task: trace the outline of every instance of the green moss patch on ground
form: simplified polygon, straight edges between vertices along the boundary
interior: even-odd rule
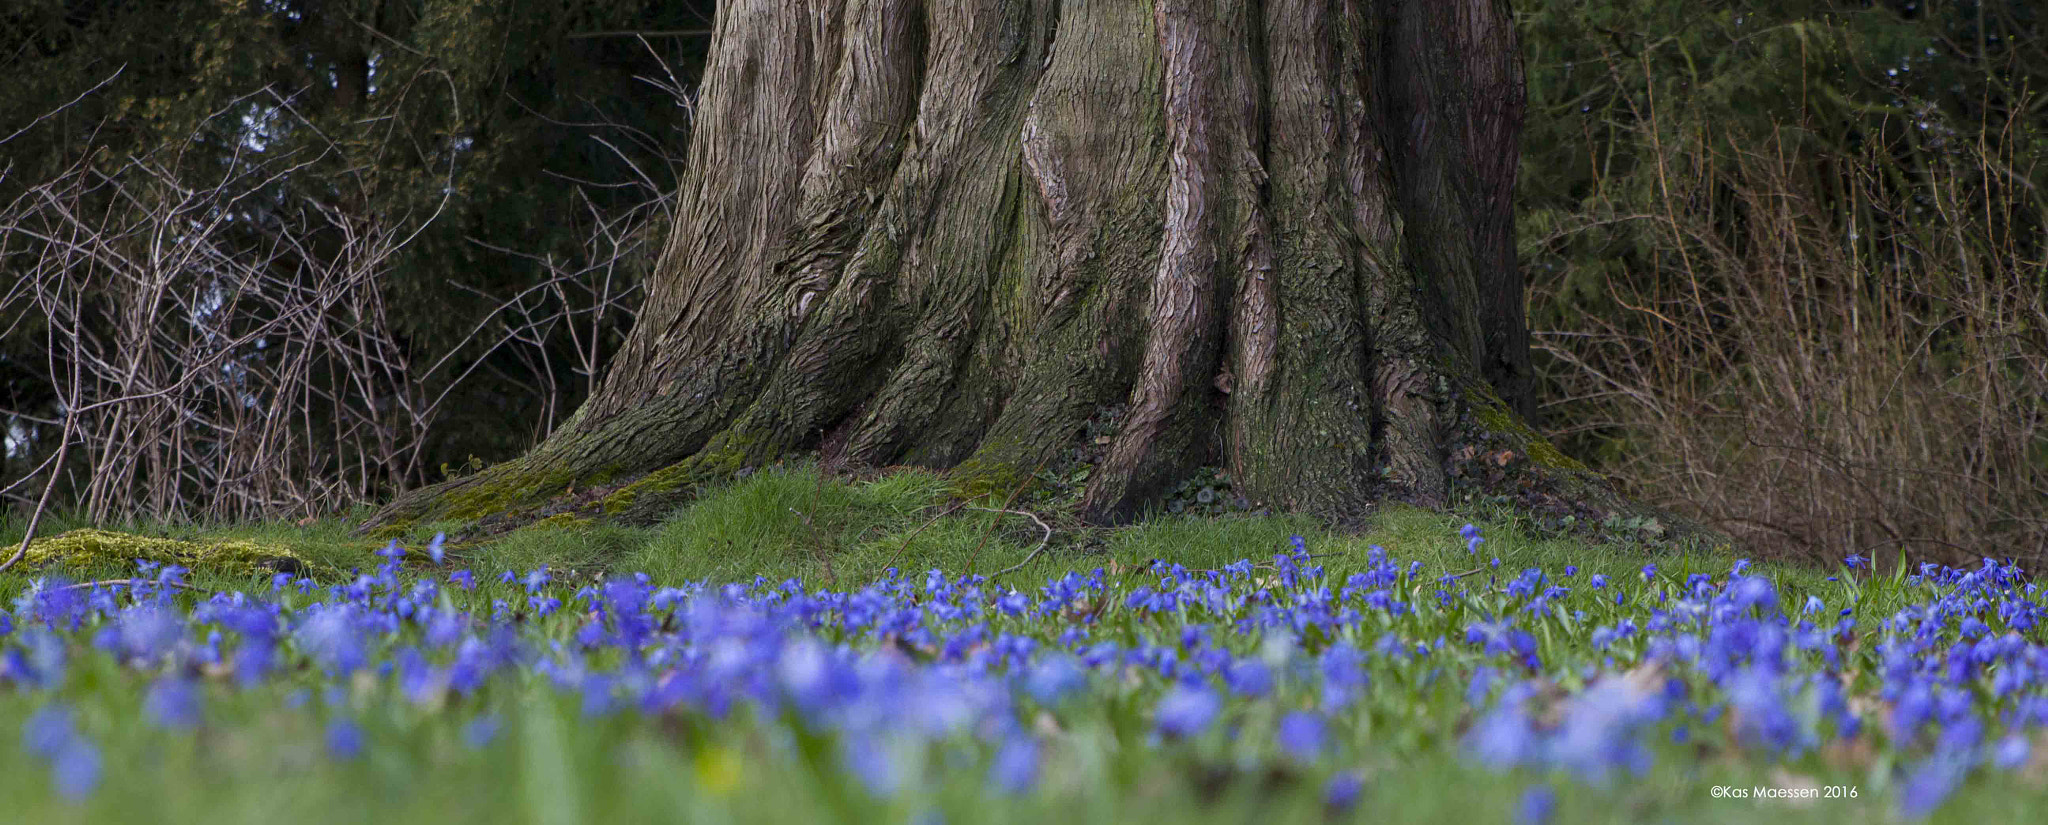
[[[184,539],[144,536],[86,527],[31,541],[23,563],[32,567],[86,570],[126,567],[138,560],[182,566],[195,571],[238,576],[283,572],[304,574],[332,572],[285,546],[248,540],[226,539]]]

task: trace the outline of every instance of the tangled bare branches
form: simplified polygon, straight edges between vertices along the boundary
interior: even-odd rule
[[[41,363],[0,363],[56,390],[36,404],[0,398],[0,421],[8,445],[0,487],[17,504],[41,514],[51,493],[92,521],[141,516],[171,521],[316,517],[423,482],[426,438],[451,391],[501,348],[539,360],[566,348],[578,353],[577,374],[596,376],[604,357],[597,329],[634,310],[639,284],[623,268],[647,235],[634,228],[666,212],[660,193],[626,214],[605,213],[585,199],[594,231],[577,261],[542,259],[541,276],[476,322],[466,339],[442,352],[422,352],[397,330],[386,302],[402,249],[438,216],[375,215],[347,193],[323,199],[282,183],[324,158],[317,153],[264,152],[254,140],[236,150],[225,168],[186,157],[202,138],[149,155],[113,160],[93,151],[50,180],[23,187],[0,211],[0,336],[39,337]],[[549,416],[534,437],[551,425],[559,397],[550,363],[534,368]],[[48,472],[39,500],[13,490]]]

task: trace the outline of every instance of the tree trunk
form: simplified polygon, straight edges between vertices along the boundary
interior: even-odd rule
[[[1201,465],[1223,465],[1241,496],[1276,509],[1355,517],[1383,497],[1441,506],[1456,478],[1518,482],[1523,498],[1596,515],[1628,506],[1521,423],[1532,407],[1522,283],[1514,261],[1511,202],[1522,101],[1521,74],[1505,0],[737,0],[721,4],[678,217],[638,324],[592,400],[523,459],[403,496],[365,525],[366,530],[424,518],[523,512],[558,492],[637,480],[584,507],[652,519],[701,484],[794,452],[819,448],[829,463],[949,467],[961,495],[1011,491],[1079,442],[1090,423],[1115,425],[1097,458],[1081,508],[1093,521],[1122,521]]]

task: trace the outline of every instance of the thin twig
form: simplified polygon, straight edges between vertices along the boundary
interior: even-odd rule
[[[916,537],[927,528],[944,518],[967,506],[967,502],[963,500],[949,506],[937,515],[912,532],[898,549],[892,561],[891,567],[895,567]]]
[[[991,582],[1003,575],[1021,569],[1027,565],[1046,547],[1053,532],[1052,528],[1037,515],[1028,511],[1009,509],[994,509],[978,507],[972,507],[974,509],[992,512],[1022,515],[1031,519],[1039,525],[1045,532],[1039,543],[1017,564],[993,574],[988,578]]]
[[[131,588],[144,584],[170,587],[210,594],[218,592],[207,588],[182,583],[147,579],[110,579],[74,584],[56,588],[58,592],[90,589],[102,586],[110,586],[125,585]]]
[[[1044,468],[1050,457],[1046,458],[1029,474],[1023,477],[1002,505],[1001,512],[1008,512],[1022,493]],[[993,533],[995,526],[1000,519],[992,521],[971,553],[967,564],[967,574],[972,577],[980,553]]]
[[[67,404],[65,422],[50,478],[46,484],[43,492],[29,518],[21,544],[10,558],[0,565],[0,572],[4,572],[17,564],[26,556],[26,552],[34,538],[41,516],[44,512],[58,480],[59,472],[63,466],[63,459],[71,444],[79,391],[79,361],[73,360],[72,394]]]

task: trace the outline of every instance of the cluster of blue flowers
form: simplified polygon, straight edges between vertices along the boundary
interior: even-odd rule
[[[1869,580],[1853,557],[1836,606],[1814,595],[1796,606],[1742,561],[1722,576],[1665,577],[1651,564],[1627,581],[1539,569],[1426,574],[1422,562],[1399,563],[1378,547],[1341,581],[1325,572],[1301,540],[1269,561],[1196,571],[1157,561],[1134,581],[1102,571],[1063,574],[1026,593],[973,576],[891,574],[856,591],[811,590],[798,581],[661,586],[638,574],[571,589],[546,569],[503,575],[487,599],[470,572],[407,565],[408,552],[393,542],[375,571],[336,585],[279,574],[267,593],[191,594],[178,567],[150,568],[123,584],[78,586],[39,580],[0,615],[0,684],[47,697],[23,731],[23,747],[49,765],[56,790],[74,799],[91,795],[102,778],[99,751],[63,701],[67,670],[78,656],[106,655],[143,676],[145,721],[175,731],[205,724],[207,691],[251,688],[313,669],[330,691],[371,678],[421,706],[444,707],[522,673],[539,675],[594,716],[624,713],[789,719],[838,743],[845,767],[877,795],[897,794],[912,778],[904,754],[944,740],[985,742],[991,789],[1018,794],[1038,786],[1048,744],[1027,720],[1100,692],[1141,697],[1155,744],[1240,734],[1244,708],[1271,702],[1270,753],[1306,766],[1337,757],[1349,710],[1376,693],[1428,683],[1461,686],[1462,753],[1497,770],[1555,771],[1598,786],[1652,768],[1660,738],[1679,742],[1725,730],[1732,746],[1784,759],[1860,737],[1880,741],[1906,763],[1896,799],[1908,815],[1932,810],[1978,767],[2039,768],[2028,737],[2048,725],[2048,652],[2036,640],[2044,603],[2017,568],[1988,560],[1977,570],[1927,566],[1903,581],[1921,600],[1861,628],[1855,603]],[[325,749],[342,760],[375,746],[337,700],[326,702]],[[1340,809],[1359,798],[1361,777],[1340,769],[1330,773],[1324,799]],[[1546,821],[1557,802],[1541,783],[1521,798],[1524,820]],[[500,722],[483,714],[464,721],[469,744],[486,748]],[[1484,540],[1470,525],[1460,535],[1474,555]],[[443,562],[439,536],[422,555]]]

